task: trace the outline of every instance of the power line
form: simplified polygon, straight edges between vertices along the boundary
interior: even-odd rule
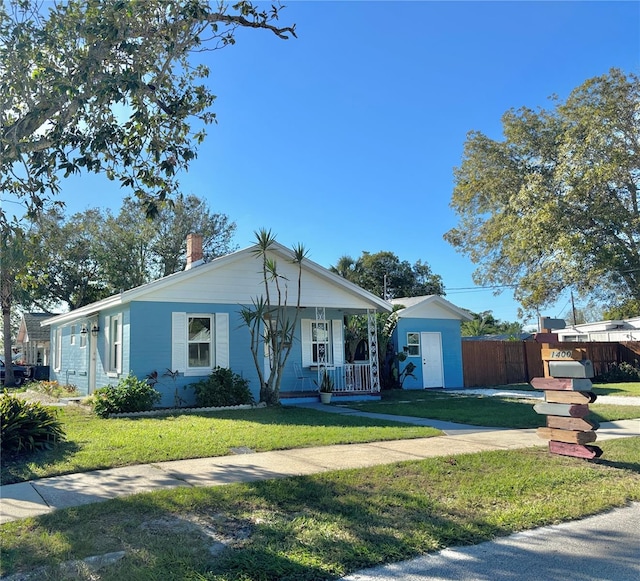
[[[518,285],[511,284],[509,285],[480,286],[470,287],[456,287],[448,288],[450,287],[445,287],[447,294],[450,292],[460,292],[458,293],[467,292],[482,292],[488,290],[494,290],[508,288],[516,288]]]

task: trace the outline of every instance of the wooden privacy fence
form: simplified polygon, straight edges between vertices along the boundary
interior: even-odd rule
[[[541,354],[541,344],[531,341],[462,341],[462,351],[464,382],[465,387],[474,387],[502,385],[513,383],[528,383],[532,378],[544,376]],[[553,345],[563,349],[581,348],[586,350],[586,358],[592,360],[596,377],[608,371],[613,363],[625,362],[634,364],[640,361],[640,342],[563,342]]]

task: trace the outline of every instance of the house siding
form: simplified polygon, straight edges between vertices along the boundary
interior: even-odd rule
[[[142,379],[155,370],[158,374],[158,383],[155,387],[162,395],[160,406],[174,406],[178,397],[182,405],[194,404],[195,398],[193,392],[188,386],[208,376],[185,376],[181,374],[174,380],[163,375],[171,366],[172,340],[172,312],[182,312],[208,314],[227,313],[229,317],[229,368],[249,381],[249,387],[255,399],[259,400],[260,386],[258,376],[250,350],[250,333],[240,316],[240,306],[236,304],[228,305],[177,302],[173,303],[145,302],[131,302],[130,324],[131,334],[128,338],[128,347],[125,352],[130,351],[131,373]],[[301,328],[301,320],[307,318],[315,318],[315,312],[304,310],[300,314],[291,351],[283,376],[281,390],[293,389],[297,380],[292,362],[302,360]],[[341,314],[338,310],[326,309],[326,319],[343,319]],[[313,373],[309,373],[310,379],[314,379]],[[258,356],[262,358],[262,349]]]
[[[405,318],[401,317],[394,332],[393,340],[395,349],[400,352],[406,344],[407,333],[435,332],[441,334],[444,384],[442,387],[449,389],[460,388],[464,387],[462,360],[460,321],[456,319]],[[410,356],[399,365],[399,372],[403,371],[408,363],[412,362],[417,367],[414,371],[415,378],[407,377],[403,385],[403,389],[423,389],[422,356]]]
[[[100,329],[97,339],[97,345],[96,380],[95,385],[96,389],[110,385],[115,386],[122,378],[127,376],[131,369],[130,363],[131,359],[130,347],[131,320],[130,305],[118,306],[101,312],[98,319],[98,325]],[[108,346],[106,339],[108,320],[118,315],[122,315],[122,341],[121,345],[122,355],[120,373],[108,372],[109,357]]]
[[[60,369],[56,369],[52,366],[50,373],[50,379],[64,385],[74,386],[81,395],[90,395],[90,369],[91,343],[96,340],[96,372],[95,385],[96,389],[108,385],[115,385],[121,378],[129,373],[130,363],[128,344],[129,346],[130,318],[129,307],[119,307],[102,312],[99,317],[82,317],[61,325],[51,324],[51,336],[55,344],[56,331],[59,327],[61,331],[62,348]],[[109,373],[106,368],[108,357],[107,345],[105,341],[106,319],[122,313],[122,363],[121,372],[117,374]],[[84,325],[87,329],[86,346],[81,346],[80,331]],[[91,336],[91,328],[93,323],[97,323],[100,329],[96,338]],[[76,334],[75,345],[71,341],[71,328],[76,326]]]
[[[165,374],[172,366],[172,313],[177,312],[212,314],[227,313],[229,317],[229,368],[248,379],[252,390],[259,394],[257,375],[249,349],[249,333],[239,316],[240,309],[238,305],[205,304],[192,302],[141,302],[131,302],[131,333],[127,343],[130,356],[131,373],[142,379],[156,371],[158,375],[158,382],[154,387],[163,396],[158,406],[191,405],[195,400],[194,393],[188,386],[209,376],[208,372],[200,376],[179,374],[175,380]]]
[[[80,347],[80,330],[82,327],[83,319],[78,319],[67,324],[61,325],[52,325],[51,330],[51,334],[54,343],[53,348],[57,350],[56,340],[57,330],[60,329],[60,339],[62,343],[60,367],[56,368],[52,364],[50,372],[50,379],[63,385],[75,387],[79,393],[86,395],[88,392],[88,347]],[[75,325],[76,329],[75,344],[72,344],[71,338],[72,336],[71,330]],[[56,360],[52,357],[52,363]]]
[[[161,406],[173,406],[178,398],[181,405],[190,405],[194,399],[192,391],[184,388],[208,375],[211,368],[188,368],[188,362],[179,356],[181,349],[188,353],[188,342],[172,339],[186,334],[183,313],[213,315],[212,323],[219,332],[228,327],[228,342],[216,344],[225,365],[248,380],[253,395],[258,401],[260,389],[258,375],[250,348],[250,333],[240,316],[242,305],[252,305],[253,300],[264,293],[264,281],[261,272],[261,262],[255,257],[255,248],[251,247],[187,270],[118,294],[71,312],[48,318],[53,338],[59,325],[86,324],[89,331],[94,322],[101,328],[97,339],[89,338],[89,349],[75,361],[71,361],[73,347],[67,342],[61,343],[64,360],[59,370],[53,372],[54,378],[64,383],[72,365],[82,383],[76,382],[83,393],[108,385],[114,385],[130,372],[141,379],[156,371],[159,381],[156,387],[162,394]],[[303,357],[301,319],[315,319],[316,307],[324,308],[326,320],[343,320],[345,314],[364,314],[370,311],[391,311],[388,303],[308,260],[303,262],[301,310],[290,354],[286,364],[280,389],[286,391],[295,389],[298,381],[293,364],[301,362]],[[297,300],[297,267],[291,263],[291,252],[276,243],[271,251],[278,262],[281,286],[286,285],[287,304],[294,305]],[[119,314],[122,318],[121,366],[117,374],[108,372],[110,349],[106,338],[110,320]],[[181,373],[175,381],[164,375],[169,367],[184,365],[187,376]],[[344,337],[332,336],[338,349],[344,350]],[[95,373],[91,376],[93,368],[91,345],[95,345]],[[261,345],[258,362],[264,367],[264,352]],[[312,380],[318,376],[308,368],[304,371]],[[203,376],[192,375],[203,371]]]

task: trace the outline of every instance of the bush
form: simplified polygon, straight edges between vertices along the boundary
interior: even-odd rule
[[[194,388],[196,405],[200,407],[221,407],[254,403],[254,399],[249,389],[249,382],[239,375],[226,368],[216,367],[209,377],[189,386]]]
[[[633,382],[640,381],[640,367],[638,367],[638,362],[636,361],[634,366],[626,362],[619,363],[612,363],[609,369],[598,378],[599,381],[606,383],[624,382],[629,381]]]
[[[161,394],[145,381],[141,380],[130,374],[126,377],[121,379],[116,386],[106,386],[95,391],[92,403],[94,411],[99,417],[107,417],[111,414],[147,411],[151,409],[161,398]]]
[[[65,434],[61,424],[57,418],[55,411],[44,408],[40,403],[21,400],[6,393],[0,397],[0,448],[3,453],[19,453],[52,448],[56,443],[65,439]]]
[[[80,394],[75,386],[71,385],[62,385],[55,381],[46,381],[35,381],[30,383],[28,387],[30,391],[33,391],[57,398],[63,397],[67,397]]]

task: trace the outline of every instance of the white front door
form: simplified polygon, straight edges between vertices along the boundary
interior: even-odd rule
[[[421,346],[423,385],[424,388],[439,388],[444,387],[443,365],[442,350],[441,334],[436,332],[421,332]]]

